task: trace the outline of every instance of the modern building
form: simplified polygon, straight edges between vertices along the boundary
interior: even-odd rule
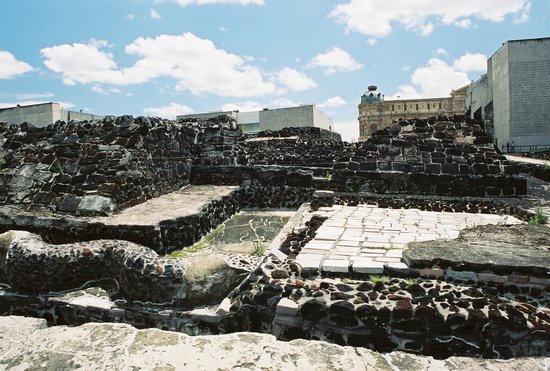
[[[378,130],[388,127],[400,119],[424,119],[441,115],[449,116],[458,115],[464,115],[466,111],[465,106],[465,99],[468,86],[465,86],[451,92],[449,97],[393,100],[385,100],[383,95],[377,90],[377,86],[372,85],[368,87],[368,91],[362,95],[361,102],[358,107],[359,109],[360,141],[365,139]]]
[[[264,109],[260,111],[245,112],[233,111],[224,111],[176,116],[178,120],[183,119],[207,119],[223,115],[227,115],[235,119],[239,128],[245,133],[254,133],[266,130],[280,130],[286,127],[317,127],[332,131],[332,122],[326,115],[319,110],[315,104],[309,104],[300,106],[272,109]]]
[[[10,124],[19,124],[26,122],[38,127],[44,127],[54,123],[59,120],[62,120],[67,122],[71,120],[87,120],[89,121],[104,118],[100,116],[82,112],[72,111],[62,109],[60,103],[50,102],[47,103],[43,103],[30,105],[20,105],[0,109],[0,122],[6,122]]]
[[[468,89],[466,104],[470,110],[472,118],[483,120],[485,124],[485,129],[493,136],[495,145],[504,150],[519,152],[550,148],[550,37],[533,39],[513,40],[505,42],[487,61],[487,72]]]

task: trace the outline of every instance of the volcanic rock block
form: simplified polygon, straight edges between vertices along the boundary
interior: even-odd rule
[[[246,270],[229,264],[222,255],[195,256],[184,259],[170,259],[162,257],[147,247],[126,241],[116,240],[97,240],[79,243],[56,245],[47,244],[37,235],[21,231],[10,231],[0,235],[0,257],[6,257],[0,260],[0,277],[4,274],[7,282],[15,289],[23,293],[44,293],[78,288],[89,281],[108,278],[113,279],[118,283],[120,292],[126,299],[162,303],[183,303],[188,304],[207,303],[217,300],[225,295],[242,280]]]

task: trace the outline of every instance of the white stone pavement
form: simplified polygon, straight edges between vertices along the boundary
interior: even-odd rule
[[[477,214],[423,211],[418,209],[389,209],[368,205],[361,205],[353,207],[335,205],[337,206],[320,208],[315,214],[329,217],[318,230],[314,239],[307,243],[297,257],[296,262],[305,270],[318,270],[326,272],[348,272],[350,267],[355,273],[382,274],[385,265],[397,270],[408,268],[400,261],[408,242],[442,239],[453,239],[458,237],[460,230],[480,225],[497,224],[509,225],[523,223],[515,217],[486,214]]]

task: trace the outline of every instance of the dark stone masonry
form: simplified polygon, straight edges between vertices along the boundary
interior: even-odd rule
[[[516,177],[517,168],[495,151],[480,128],[462,122],[460,118],[449,121],[422,120],[407,122],[377,133],[365,142],[354,144],[341,142],[338,135],[316,128],[286,129],[276,133],[263,132],[253,136],[244,136],[225,116],[206,122],[173,122],[156,118],[108,117],[99,122],[58,122],[45,128],[36,128],[29,124],[15,125],[0,124],[0,135],[4,162],[0,174],[0,203],[6,205],[20,205],[29,211],[47,210],[72,215],[103,215],[132,206],[190,184],[222,184],[245,185],[245,194],[257,190],[256,200],[265,199],[259,207],[276,207],[277,201],[268,201],[277,193],[289,201],[288,207],[295,207],[310,197],[314,189],[325,189],[344,192],[368,192],[378,194],[405,194],[491,197],[525,195],[526,181]],[[293,196],[292,188],[305,189],[305,197]]]
[[[338,134],[317,128],[288,128],[245,136],[227,115],[204,121],[173,121],[147,117],[111,116],[92,122],[58,122],[45,128],[0,123],[0,315],[29,315],[47,319],[50,325],[78,325],[88,322],[124,322],[140,328],[153,327],[195,335],[250,331],[274,334],[279,340],[310,339],[372,349],[380,352],[405,351],[441,359],[457,355],[490,358],[550,356],[550,231],[547,226],[521,225],[476,226],[463,230],[457,239],[410,243],[400,259],[406,269],[395,269],[386,264],[379,275],[351,271],[336,273],[302,268],[296,259],[326,219],[314,212],[335,205],[371,205],[383,208],[512,215],[526,221],[536,216],[524,171],[544,179],[545,169],[512,163],[495,149],[479,125],[458,117],[402,121],[359,143],[344,143]],[[288,209],[299,210],[270,247],[258,243],[254,254],[203,254],[189,251],[190,247],[241,209]],[[178,249],[189,253],[180,258],[167,255]],[[100,305],[85,302],[93,291]],[[217,309],[199,307],[217,304]]]

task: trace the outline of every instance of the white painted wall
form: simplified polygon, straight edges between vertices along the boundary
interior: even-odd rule
[[[71,111],[65,110],[61,110],[60,113],[60,119],[66,122],[73,120],[81,121],[85,121],[100,120],[104,118],[104,116],[96,115],[84,112]],[[54,120],[54,122],[56,121],[58,120]]]
[[[60,118],[60,104],[51,102],[49,103],[37,104],[33,105],[12,107],[0,109],[0,121],[6,122],[10,124],[20,124],[24,122],[28,122],[37,127],[44,127],[51,124]]]
[[[332,130],[332,124],[331,120],[314,105],[313,108],[313,114],[314,126],[317,127],[328,130]]]
[[[44,127],[61,120],[67,122],[70,120],[88,120],[101,119],[104,117],[82,112],[70,111],[62,110],[59,103],[50,102],[46,103],[24,106],[19,106],[2,109],[0,109],[0,120],[12,124],[20,124],[24,122],[28,122],[37,127]]]
[[[510,136],[510,93],[509,70],[509,53],[508,44],[505,44],[490,58],[491,62],[488,66],[488,73],[492,82],[494,117],[494,138],[499,148],[511,141]]]
[[[254,133],[260,131],[260,116],[259,111],[254,111],[252,112],[239,112],[237,115],[237,124],[240,130],[241,130],[245,133]]]
[[[473,84],[468,90],[466,97],[466,107],[471,109],[471,118],[473,118],[476,111],[481,108],[482,118],[485,119],[484,114],[484,107],[486,106],[493,100],[489,85],[489,78],[486,74]]]

